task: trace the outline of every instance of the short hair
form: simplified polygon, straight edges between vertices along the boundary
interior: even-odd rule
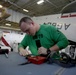
[[[19,23],[19,27],[20,26],[22,22],[34,21],[29,17],[25,17],[21,18],[21,19]]]

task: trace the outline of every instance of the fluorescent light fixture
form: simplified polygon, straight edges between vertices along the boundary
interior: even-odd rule
[[[0,9],[1,8],[4,6],[0,5]]]
[[[12,25],[8,23],[4,24],[7,26],[11,26]]]
[[[28,12],[30,12],[28,10],[24,9],[23,10],[23,11]]]
[[[44,1],[45,0],[40,0],[36,3],[38,4],[42,4]]]

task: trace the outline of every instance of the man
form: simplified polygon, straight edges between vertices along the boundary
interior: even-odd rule
[[[59,51],[60,50],[66,47],[67,47],[68,43],[68,41],[64,34],[57,29],[53,26],[49,25],[39,25],[34,22],[31,18],[27,17],[23,17],[20,21],[19,25],[21,30],[25,33],[26,33],[25,37],[24,38],[21,43],[20,43],[18,47],[20,55],[24,55],[22,56],[28,55],[27,49],[26,51],[25,49],[28,45],[29,47],[29,48],[32,54],[36,56],[37,55],[41,54],[45,54],[45,55],[49,52],[53,52],[54,51],[58,53]]]

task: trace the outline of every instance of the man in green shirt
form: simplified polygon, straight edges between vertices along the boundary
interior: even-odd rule
[[[49,25],[41,25],[37,24],[29,17],[24,17],[20,20],[19,25],[21,30],[25,33],[27,34],[25,36],[19,45],[18,47],[20,55],[24,55],[22,56],[28,55],[28,54],[27,50],[25,50],[28,45],[29,47],[29,48],[31,52],[34,56],[41,54],[47,54],[48,50],[51,52],[55,51],[58,52],[60,52],[58,51],[68,46],[68,41],[65,35],[53,26]],[[40,44],[40,47],[37,46]]]

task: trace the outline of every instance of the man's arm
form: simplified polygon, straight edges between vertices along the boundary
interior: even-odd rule
[[[60,48],[56,45],[55,45],[50,48],[49,49],[49,50],[54,51],[58,51],[59,49]]]
[[[17,50],[19,50],[19,54],[23,56],[25,56],[29,54],[29,52],[22,47],[21,47]]]
[[[62,38],[61,35],[59,39],[58,37],[57,43],[53,46],[48,49],[51,51],[58,51],[62,49],[67,47],[69,43],[66,37],[62,34]],[[41,54],[47,54],[47,49],[43,47],[41,47],[38,49],[38,53]]]
[[[28,51],[24,49],[26,49],[26,48],[22,42],[18,45],[18,50],[20,55],[24,56],[28,55]]]
[[[27,39],[28,39],[26,35],[18,46],[18,48],[19,54],[23,56],[28,55],[28,51],[26,50],[27,44]]]
[[[47,49],[43,47],[41,47],[38,49],[38,53],[41,54],[47,54]],[[48,49],[51,51],[58,51],[59,49],[60,48],[56,45],[53,46]]]

